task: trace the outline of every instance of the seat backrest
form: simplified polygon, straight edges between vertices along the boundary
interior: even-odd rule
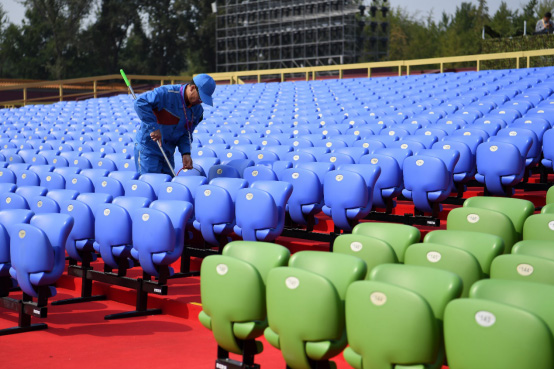
[[[125,196],[145,197],[151,200],[155,200],[157,198],[153,188],[150,184],[144,181],[140,180],[129,180],[123,184],[124,192]]]
[[[238,259],[249,263],[255,267],[259,273],[264,283],[267,281],[267,277],[271,269],[280,266],[286,266],[290,257],[290,251],[286,248],[277,244],[264,242],[242,241],[239,240],[230,242],[223,248],[222,255]]]
[[[466,207],[460,207],[450,211],[447,218],[447,230],[452,230],[471,231],[487,233],[501,237],[504,243],[505,248],[503,253],[510,253],[514,243],[518,241],[517,233],[510,218],[504,214],[497,211],[482,208]]]
[[[487,279],[476,282],[471,288],[470,298],[491,300],[497,302],[521,308],[535,314],[545,321],[553,334],[554,332],[554,286],[550,285],[537,283],[496,279]]]
[[[488,300],[470,298],[456,300],[448,304],[445,314],[444,330],[446,351],[449,365],[453,368],[551,368],[554,364],[554,358],[552,350],[553,343],[552,334],[547,325],[540,318],[526,310],[517,307]]]
[[[504,244],[503,239],[498,236],[482,232],[445,230],[436,230],[425,234],[424,243],[433,243],[451,246],[462,249],[470,253],[479,261],[481,269],[485,275],[489,276],[491,264],[494,258],[503,253],[504,249]]]
[[[514,280],[530,282],[534,282],[554,285],[554,261],[540,257],[520,254],[510,254],[508,255],[501,255],[494,259],[491,265],[491,279],[497,279]]]
[[[348,289],[346,297],[346,324],[349,346],[344,352],[345,359],[355,368],[391,368],[404,365],[409,366],[429,364],[435,363],[440,342],[439,326],[431,308],[425,297],[409,289],[384,282],[376,281],[353,282]],[[413,341],[414,336],[419,339]]]
[[[383,240],[387,243],[394,249],[397,258],[399,262],[403,262],[406,249],[412,244],[420,242],[421,235],[420,231],[415,227],[407,225],[387,223],[371,223],[362,223],[354,227],[352,233],[372,237]]]
[[[223,188],[228,192],[234,203],[236,200],[237,192],[241,189],[248,187],[248,182],[244,179],[220,177],[222,178],[215,178],[211,180],[209,184]]]
[[[350,255],[338,253],[333,253],[314,251],[302,251],[294,254],[289,261],[289,266],[309,271],[319,275],[323,276],[331,282],[339,295],[340,299],[344,302],[348,286],[355,281],[364,279],[367,272],[367,267],[364,261],[357,257]]]
[[[548,213],[542,214],[532,215],[527,218],[523,226],[523,240],[537,240],[554,241],[554,214]]]
[[[453,272],[461,278],[463,286],[461,297],[468,297],[470,286],[475,282],[484,277],[482,270],[478,261],[470,252],[451,246],[432,243],[417,243],[412,245],[406,250],[404,264],[411,265],[424,266]]]
[[[534,213],[535,208],[534,204],[530,201],[523,199],[499,197],[494,197],[476,196],[467,199],[464,203],[464,206],[489,209],[497,211],[502,213],[509,217],[513,224],[515,229],[518,234],[518,238],[521,239],[525,220]]]
[[[367,271],[365,279],[367,279],[372,269],[376,266],[386,263],[397,263],[398,261],[396,254],[392,247],[385,241],[374,237],[366,236],[359,234],[344,234],[337,237],[333,244],[333,252],[338,253],[351,255],[360,258],[366,263]]]
[[[0,210],[17,209],[29,209],[28,203],[26,199],[28,197],[24,197],[16,193],[4,193],[0,195]]]
[[[523,240],[518,242],[513,246],[512,250],[512,254],[518,254],[529,255],[543,258],[545,259],[554,260],[554,249],[553,245],[551,241],[539,240]]]
[[[186,201],[192,203],[194,202],[194,199],[187,187],[181,184],[172,182],[168,182],[166,183],[162,183],[159,187],[157,192],[158,200],[179,200]]]
[[[60,209],[59,205],[57,201],[49,197],[45,196],[34,196],[36,197],[31,197],[28,201],[29,206],[32,211],[36,214],[43,213],[59,213]]]
[[[187,187],[189,190],[193,198],[195,197],[197,188],[200,186],[208,183],[208,179],[206,177],[202,176],[177,176],[172,179],[172,182],[176,182],[181,184]]]
[[[433,311],[435,318],[442,321],[445,308],[448,302],[459,297],[462,292],[462,282],[459,276],[449,271],[420,266],[393,264],[385,264],[377,266],[373,269],[370,275],[370,280],[396,285],[413,291],[421,295],[429,304]]]

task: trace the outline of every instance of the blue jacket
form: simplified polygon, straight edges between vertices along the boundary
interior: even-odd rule
[[[161,86],[151,91],[139,95],[134,105],[135,110],[142,122],[140,129],[137,133],[136,137],[136,141],[139,145],[141,151],[147,152],[151,155],[162,157],[158,146],[150,137],[150,133],[160,128],[162,136],[162,145],[167,154],[172,158],[177,146],[181,155],[191,152],[192,133],[198,124],[203,118],[203,108],[201,104],[193,106],[184,110],[183,99],[180,93],[181,85],[176,85],[167,85]],[[187,86],[183,85],[183,90]],[[187,129],[187,122],[189,126]]]

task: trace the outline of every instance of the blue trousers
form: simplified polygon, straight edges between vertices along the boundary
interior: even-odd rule
[[[157,152],[156,152],[149,148],[146,148],[135,142],[134,151],[135,163],[137,170],[138,174],[153,173],[163,173],[168,175],[173,176],[172,172],[158,148]],[[175,167],[174,162],[173,154],[167,156],[173,168]]]

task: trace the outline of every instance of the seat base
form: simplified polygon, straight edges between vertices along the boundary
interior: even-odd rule
[[[409,213],[402,215],[397,215],[380,212],[372,211],[364,218],[367,220],[379,221],[384,222],[401,223],[407,225],[420,225],[429,226],[440,227],[441,221],[439,217],[420,215],[416,215]]]
[[[0,331],[0,336],[15,334],[28,332],[42,330],[46,330],[48,327],[48,325],[44,323],[39,323],[37,324],[30,324],[32,325],[21,327],[23,326],[18,326],[10,328],[2,329]]]
[[[37,298],[37,302],[33,302],[33,298],[24,292],[23,299],[19,300],[8,297],[4,297],[0,298],[0,307],[2,307],[19,313],[18,326],[0,330],[0,336],[27,332],[47,329],[48,328],[47,324],[42,323],[36,324],[31,324],[31,317],[46,318],[47,316],[47,301],[50,294],[50,290],[48,286],[38,286],[39,297]]]
[[[163,313],[161,309],[147,309],[145,310],[138,310],[119,313],[107,315],[103,318],[106,320],[112,320],[126,318],[137,317],[155,315],[161,314]]]
[[[260,365],[255,363],[254,362],[254,356],[260,352],[260,351],[255,340],[247,340],[243,342],[243,351],[242,362],[235,360],[229,358],[229,352],[219,346],[217,350],[217,359],[215,363],[215,369],[260,369]]]

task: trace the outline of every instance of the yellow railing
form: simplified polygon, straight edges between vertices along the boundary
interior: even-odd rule
[[[333,73],[342,79],[345,71],[360,70],[367,70],[367,77],[371,77],[373,70],[380,68],[394,68],[400,76],[404,74],[410,75],[412,68],[416,66],[428,66],[435,65],[439,67],[441,74],[444,70],[445,64],[462,63],[475,63],[478,72],[481,66],[481,61],[492,60],[516,59],[516,69],[521,67],[521,59],[525,59],[527,68],[530,68],[530,57],[536,57],[554,55],[554,49],[543,49],[539,50],[488,54],[422,59],[380,62],[337,65],[280,69],[217,73],[209,74],[217,81],[228,81],[231,83],[240,83],[248,77],[261,83],[263,76],[280,76],[282,82],[286,80],[286,75],[305,75],[306,81],[317,79],[317,74],[322,72],[329,73]]]
[[[0,92],[5,91],[21,91],[21,99],[6,101],[0,101],[0,106],[7,107],[23,106],[29,104],[59,101],[69,98],[74,98],[90,96],[96,98],[102,95],[117,92],[123,93],[127,91],[125,84],[122,79],[120,74],[61,80],[35,82],[11,85],[5,81],[0,88]],[[190,76],[157,76],[127,75],[130,82],[137,81],[155,81],[162,85],[166,83],[172,83],[189,81],[193,78]],[[40,90],[56,91],[46,96],[35,98],[27,98],[31,89]],[[143,91],[139,88],[134,88],[135,92],[139,93]],[[66,94],[67,91],[80,91],[76,93]]]
[[[287,76],[294,75],[304,75],[306,80],[315,80],[319,73],[335,74],[342,79],[345,71],[367,71],[367,77],[372,77],[372,70],[383,68],[393,68],[400,76],[404,74],[410,75],[415,66],[435,66],[443,73],[445,64],[466,63],[474,63],[478,72],[481,68],[481,61],[512,59],[516,61],[516,68],[520,68],[524,59],[524,65],[529,69],[531,58],[554,55],[554,49],[542,49],[540,50],[448,57],[423,59],[379,62],[281,69],[230,72],[209,74],[217,81],[224,81],[230,84],[243,84],[245,80],[261,82],[264,76],[279,76],[282,82],[286,81]],[[22,99],[0,102],[5,107],[17,106],[52,101],[61,101],[65,98],[70,98],[90,96],[95,98],[103,94],[127,91],[121,80],[121,76],[117,74],[103,76],[53,81],[34,82],[7,86],[0,86],[0,91],[21,91]],[[182,82],[192,80],[187,76],[157,76],[127,75],[129,80],[142,81],[159,81],[160,84]],[[28,89],[55,89],[59,92],[50,96],[28,99]],[[64,94],[64,90],[83,91],[78,93]],[[136,88],[135,92],[141,92],[141,88]]]

